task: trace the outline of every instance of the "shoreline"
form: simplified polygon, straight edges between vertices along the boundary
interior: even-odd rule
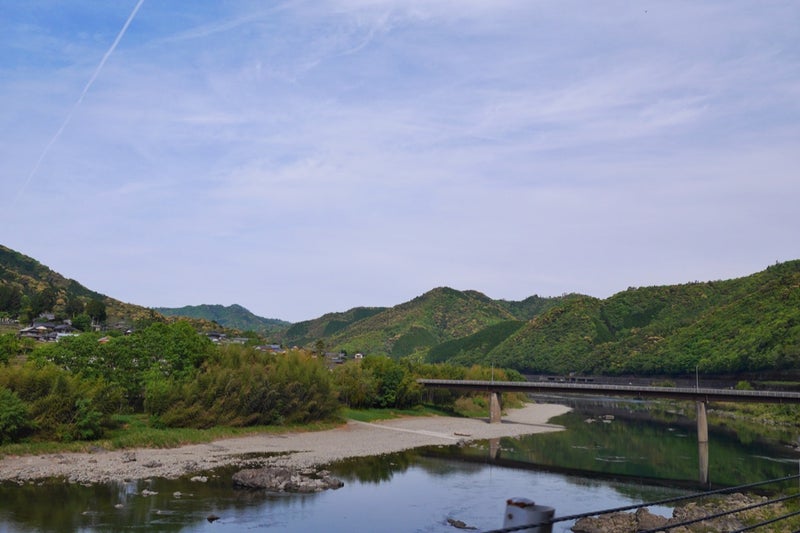
[[[303,468],[319,466],[347,458],[374,456],[432,445],[450,445],[481,440],[563,430],[562,426],[548,424],[550,419],[570,411],[568,407],[556,404],[527,404],[522,408],[509,410],[500,424],[489,424],[487,420],[439,416],[406,417],[370,423],[351,420],[339,427],[329,430],[308,432],[254,435],[170,448],[140,448],[123,450],[20,456],[7,456],[0,460],[0,481],[23,483],[59,478],[69,483],[91,484],[152,478],[174,478],[195,475],[223,466],[246,464],[250,468],[256,463],[262,466],[277,465]],[[254,459],[253,454],[263,455]]]

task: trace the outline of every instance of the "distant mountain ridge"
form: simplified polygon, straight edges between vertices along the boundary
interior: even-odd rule
[[[201,330],[217,327],[255,331],[285,345],[394,357],[411,356],[420,362],[447,362],[460,365],[493,364],[525,373],[667,375],[768,373],[777,377],[793,372],[800,376],[800,259],[776,264],[763,271],[737,279],[632,288],[603,299],[573,293],[553,298],[533,296],[518,302],[492,299],[477,291],[439,287],[394,307],[357,307],[344,312],[326,314],[316,319],[295,323],[258,317],[239,305],[208,305],[150,309],[122,302],[96,292],[62,276],[33,259],[0,245],[0,319],[14,318],[44,302],[58,315],[66,317],[72,304],[100,300],[108,306],[108,321],[164,320],[166,315],[187,317]]]
[[[186,306],[178,308],[157,307],[152,309],[165,316],[178,317],[201,318],[215,322],[225,327],[242,331],[251,331],[266,335],[270,335],[287,329],[292,323],[282,320],[259,317],[242,306],[235,304],[228,306],[216,304],[203,304],[194,306]]]
[[[396,358],[426,351],[437,344],[474,334],[483,329],[501,322],[515,319],[521,314],[527,318],[522,305],[515,307],[508,302],[496,301],[477,291],[460,291],[447,287],[439,287],[409,301],[358,321],[329,337],[326,341],[331,345],[349,352],[382,353]],[[558,299],[542,299],[548,301]]]

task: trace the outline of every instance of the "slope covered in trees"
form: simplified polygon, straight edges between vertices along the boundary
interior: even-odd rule
[[[690,374],[698,370],[706,374],[727,374],[800,368],[800,260],[773,265],[762,272],[739,279],[656,287],[631,288],[604,300],[588,297],[575,297],[535,318],[485,355],[485,359],[524,372],[629,374]]]
[[[347,311],[328,313],[316,319],[295,323],[288,327],[279,338],[284,344],[301,346],[310,345],[321,339],[329,337],[345,329],[353,324],[386,310],[382,307],[357,307]]]
[[[470,335],[488,326],[515,318],[510,312],[497,302],[476,291],[460,291],[443,287],[434,289],[410,301],[383,311],[353,324],[347,328],[327,339],[328,345],[351,352],[358,351],[401,357],[420,351],[424,351],[439,343]]]
[[[187,306],[176,308],[157,307],[152,309],[165,316],[203,319],[215,322],[224,327],[244,331],[251,331],[265,335],[272,335],[288,328],[292,324],[282,320],[259,317],[240,305],[235,304],[228,306],[203,304],[194,306]]]
[[[99,304],[103,311],[105,320],[112,322],[126,320],[132,323],[137,320],[152,319],[154,313],[146,308],[122,302],[91,290],[72,279],[68,279],[32,258],[0,245],[0,316],[18,319],[23,323],[27,323],[43,313],[52,313],[58,317],[71,318],[90,311]]]

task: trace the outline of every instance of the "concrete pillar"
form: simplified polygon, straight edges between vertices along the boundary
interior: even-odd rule
[[[698,442],[708,442],[708,427],[707,418],[706,401],[696,401],[697,419],[697,428]]]
[[[709,482],[709,470],[708,429],[706,403],[705,401],[696,401],[697,419],[698,460],[699,472],[699,481],[701,485],[708,486]]]
[[[495,392],[490,392],[490,423],[501,423],[501,406],[499,397],[499,393]]]
[[[701,485],[707,487],[709,486],[709,461],[708,442],[698,442],[699,479],[698,480]]]

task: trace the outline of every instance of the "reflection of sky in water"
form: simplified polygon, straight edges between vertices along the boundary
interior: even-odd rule
[[[454,529],[446,522],[449,517],[482,530],[502,528],[506,499],[514,497],[528,498],[540,504],[555,507],[557,516],[621,506],[642,501],[624,496],[609,484],[537,472],[527,472],[489,466],[479,467],[436,460],[437,470],[435,476],[427,469],[415,466],[393,476],[391,482],[378,484],[350,481],[342,489],[327,492],[299,502],[290,498],[269,502],[234,516],[225,516],[215,524],[198,524],[197,531],[230,531],[272,526],[283,531],[323,531],[450,532]],[[569,531],[570,522],[556,524],[554,531]],[[650,510],[670,515],[671,509],[660,508]]]
[[[453,527],[446,522],[450,517],[482,530],[502,528],[507,498],[525,498],[556,508],[556,517],[663,498],[673,493],[631,485],[615,485],[605,482],[545,473],[435,459],[421,459],[415,465],[393,474],[391,481],[378,483],[348,479],[343,488],[315,495],[273,496],[250,492],[234,491],[223,485],[213,490],[186,482],[157,480],[147,483],[108,487],[105,495],[89,500],[62,501],[61,505],[74,507],[73,529],[65,525],[50,531],[99,531],[145,529],[180,531],[215,531],[270,530],[292,532],[318,531],[453,532]],[[40,529],[29,523],[13,528],[7,518],[9,509],[3,509],[0,515],[0,530],[12,532]],[[557,523],[553,531],[567,532],[572,522]],[[145,487],[158,493],[143,497],[140,492]],[[205,518],[213,513],[221,518],[210,524]],[[176,497],[174,491],[183,491],[183,496]],[[125,508],[114,508],[122,500]],[[664,508],[663,513],[669,515],[671,511]]]

